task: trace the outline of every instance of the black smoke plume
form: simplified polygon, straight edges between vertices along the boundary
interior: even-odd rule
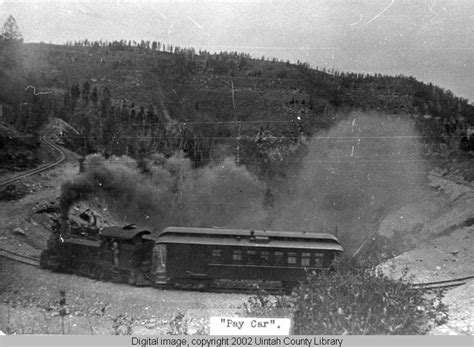
[[[174,225],[235,227],[248,228],[260,225],[265,216],[261,210],[266,188],[256,177],[230,159],[198,169],[192,169],[191,161],[179,154],[167,159],[158,154],[139,164],[129,156],[113,157],[106,160],[101,156],[94,155],[88,157],[85,162],[86,172],[62,185],[61,207],[65,216],[73,202],[95,195],[104,198],[117,219],[124,223],[134,223],[159,231],[165,226]]]
[[[280,168],[290,178],[286,181],[262,182],[244,167],[229,159],[194,170],[191,161],[178,153],[169,159],[157,154],[139,164],[128,156],[105,158],[96,155],[88,157],[85,162],[86,172],[62,186],[61,206],[66,213],[73,201],[92,195],[99,195],[106,200],[109,208],[120,222],[145,226],[157,232],[170,225],[205,227],[263,228],[280,230],[335,233],[336,227],[347,251],[352,252],[367,238],[377,231],[381,221],[387,214],[416,199],[422,188],[425,171],[418,134],[407,117],[372,113],[352,112],[332,128],[314,135],[300,164],[301,169],[295,174],[289,164]]]

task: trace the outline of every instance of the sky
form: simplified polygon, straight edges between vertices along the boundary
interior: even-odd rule
[[[212,51],[230,51],[247,52],[256,57],[274,57],[284,60],[308,62],[312,67],[323,67],[355,72],[410,75],[425,82],[431,82],[445,89],[451,90],[455,95],[474,101],[474,1],[470,0],[196,0],[151,0],[143,1],[121,0],[72,0],[68,1],[26,0],[0,0],[0,21],[4,22],[11,13],[15,17],[26,42],[62,43],[86,38],[92,40],[154,40],[168,44]]]

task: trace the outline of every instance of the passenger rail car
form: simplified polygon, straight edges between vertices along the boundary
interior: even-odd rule
[[[177,285],[193,282],[202,286],[212,286],[214,281],[222,279],[233,280],[251,280],[278,281],[288,289],[307,276],[308,271],[317,271],[330,268],[334,258],[344,250],[335,235],[320,233],[247,230],[203,228],[169,227],[163,230],[157,241],[158,245],[166,248],[166,282]]]

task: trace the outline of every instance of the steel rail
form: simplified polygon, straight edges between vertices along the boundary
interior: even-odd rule
[[[454,287],[466,284],[468,280],[474,279],[474,274],[473,275],[463,277],[444,280],[430,282],[426,282],[410,284],[416,289],[440,289]]]
[[[412,288],[422,290],[448,289],[466,284],[470,280],[474,279],[474,275],[438,281],[418,283],[411,283]],[[157,288],[172,290],[192,290],[190,291],[200,290],[225,293],[233,292],[242,293],[252,293],[256,292],[256,288],[241,286],[213,286],[206,288],[181,287],[177,288],[168,284],[159,284],[157,285],[151,285]],[[36,267],[40,267],[39,258],[36,257],[23,255],[12,251],[0,248],[0,257],[2,257]],[[282,288],[261,288],[270,294],[277,294],[281,292]]]
[[[0,256],[8,259],[27,264],[33,266],[38,267],[40,266],[39,259],[40,258],[29,256],[24,255],[4,249],[0,249]]]
[[[38,167],[24,172],[7,179],[0,181],[0,187],[5,186],[19,180],[51,169],[65,161],[66,157],[66,152],[59,146],[54,143],[48,139],[46,134],[40,138],[40,141],[58,153],[59,157],[52,163],[44,164]]]

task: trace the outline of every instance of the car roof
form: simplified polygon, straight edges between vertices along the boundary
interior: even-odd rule
[[[200,245],[223,246],[254,248],[271,248],[313,250],[324,250],[343,251],[343,247],[337,242],[321,240],[304,240],[298,239],[294,241],[265,239],[257,239],[235,237],[231,238],[215,236],[212,237],[195,235],[186,235],[177,237],[177,235],[167,234],[159,236],[157,243],[162,244],[185,244]]]
[[[231,237],[248,237],[252,236],[259,237],[268,237],[282,239],[288,238],[293,240],[297,238],[308,240],[332,240],[339,242],[336,236],[328,233],[305,232],[295,231],[276,231],[268,230],[246,229],[237,229],[215,228],[203,228],[181,227],[170,226],[164,229],[160,235],[170,234],[181,235],[179,234],[201,235]]]
[[[100,229],[100,234],[108,238],[112,238],[124,240],[128,240],[133,238],[139,235],[146,235],[150,234],[150,231],[141,229],[137,229],[130,227],[125,226],[125,227],[112,226],[110,227],[106,227],[101,230]]]
[[[65,244],[72,244],[90,247],[95,247],[97,248],[101,246],[103,242],[104,241],[98,240],[92,240],[80,238],[72,237],[68,238],[67,237],[64,241]]]
[[[157,239],[157,243],[203,244],[212,245],[252,246],[267,247],[300,248],[329,249],[342,250],[340,243],[335,235],[323,233],[279,231],[257,230],[210,228],[170,227],[166,227]]]

